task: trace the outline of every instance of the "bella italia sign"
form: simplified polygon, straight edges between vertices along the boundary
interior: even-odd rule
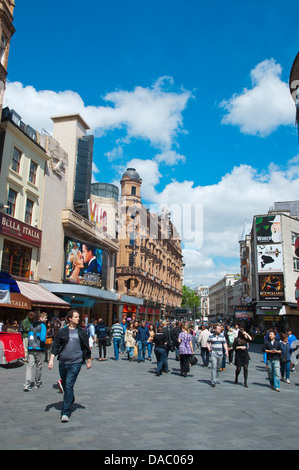
[[[39,247],[41,246],[42,231],[20,221],[16,219],[5,214],[1,214],[0,233],[8,235],[20,241],[26,242],[32,245]]]

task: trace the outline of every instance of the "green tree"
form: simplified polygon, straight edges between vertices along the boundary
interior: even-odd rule
[[[200,303],[199,301],[199,297],[196,292],[196,291],[184,285],[182,287],[182,307],[188,308],[192,309],[192,313],[196,313],[197,306],[198,308]]]

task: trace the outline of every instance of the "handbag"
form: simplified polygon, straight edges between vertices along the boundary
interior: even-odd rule
[[[111,345],[111,341],[110,337],[107,336],[106,339],[106,345],[107,347]]]
[[[196,356],[194,355],[192,355],[190,359],[190,365],[193,366],[197,364],[198,360]]]

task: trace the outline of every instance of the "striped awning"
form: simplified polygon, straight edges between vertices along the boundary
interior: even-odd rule
[[[29,282],[21,281],[17,281],[18,287],[19,285],[20,292],[23,296],[30,300],[32,307],[45,307],[43,308],[50,307],[60,309],[70,309],[70,304],[61,299],[57,296],[38,284]]]

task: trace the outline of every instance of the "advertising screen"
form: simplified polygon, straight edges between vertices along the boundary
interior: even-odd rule
[[[65,262],[64,281],[101,288],[102,287],[106,287],[107,269],[107,264],[108,254],[106,250],[87,243],[69,238],[65,238]]]

